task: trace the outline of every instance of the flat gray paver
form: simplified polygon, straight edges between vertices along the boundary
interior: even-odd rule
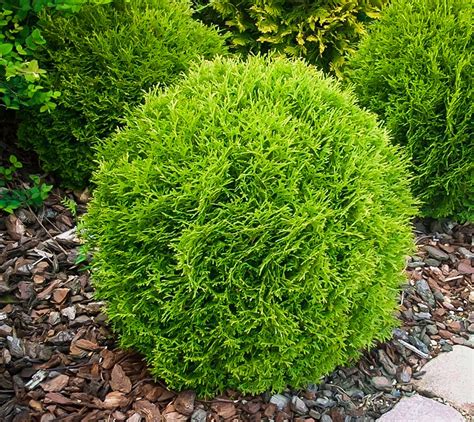
[[[414,380],[415,387],[419,393],[442,398],[456,407],[465,411],[472,415],[474,414],[474,350],[468,347],[458,345],[453,347],[453,351],[441,354],[427,363],[422,370],[427,372],[418,380]]]
[[[402,398],[393,409],[380,417],[376,422],[465,422],[464,418],[458,411],[451,407],[440,403],[431,399],[415,394],[414,396]]]

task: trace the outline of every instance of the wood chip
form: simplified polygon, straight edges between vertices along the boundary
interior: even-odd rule
[[[53,291],[53,301],[59,304],[63,303],[65,300],[70,291],[70,289],[66,288],[58,288]]]
[[[194,409],[194,404],[196,396],[195,392],[190,390],[179,393],[174,402],[174,406],[179,413],[189,416],[193,413]]]
[[[111,388],[115,391],[119,391],[124,393],[128,393],[132,390],[132,385],[130,379],[125,373],[122,367],[117,363],[112,370],[110,384]]]
[[[103,403],[103,407],[106,409],[112,409],[121,408],[127,406],[129,403],[129,399],[122,393],[118,391],[114,391],[107,394]]]
[[[42,383],[41,386],[45,392],[58,392],[64,389],[68,384],[69,380],[69,376],[62,374],[61,375]]]

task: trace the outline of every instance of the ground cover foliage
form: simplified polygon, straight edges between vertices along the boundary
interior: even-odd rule
[[[461,220],[474,220],[474,176],[473,109],[474,99],[472,83],[473,65],[473,23],[472,2],[465,0],[396,0],[384,13],[380,21],[372,26],[368,37],[363,40],[357,53],[349,62],[346,75],[355,85],[356,92],[361,104],[376,112],[383,118],[395,141],[404,146],[412,159],[412,168],[416,176],[413,187],[414,192],[424,203],[422,215],[436,218],[453,216]]]
[[[365,25],[378,17],[385,0],[332,1],[322,0],[317,1],[273,0],[262,1],[258,0],[196,0],[197,16],[207,22],[215,23],[229,30],[231,43],[237,51],[255,53],[259,52],[276,51],[292,57],[303,57],[309,62],[328,71],[339,73],[347,55],[353,52],[359,39],[365,32]]]
[[[355,357],[377,339],[389,338],[394,324],[393,313],[406,255],[413,244],[408,222],[414,212],[405,160],[373,116],[357,107],[353,96],[303,62],[254,57],[243,63],[233,59],[219,59],[194,67],[188,78],[165,91],[147,96],[146,103],[127,119],[128,125],[99,146],[100,167],[93,180],[97,186],[81,229],[94,253],[93,276],[98,298],[106,300],[110,322],[121,338],[121,346],[137,349],[147,357],[154,374],[174,389],[195,388],[202,396],[232,388],[245,392],[281,391],[289,384],[299,388]]]
[[[93,147],[97,139],[110,134],[120,122],[128,108],[141,103],[144,93],[156,84],[170,84],[186,71],[191,61],[203,56],[209,58],[218,53],[225,54],[223,40],[214,29],[206,27],[192,18],[188,2],[183,0],[116,0],[109,4],[83,6],[79,12],[73,15],[44,16],[38,25],[48,47],[35,52],[37,61],[48,70],[43,82],[45,89],[62,92],[56,103],[56,108],[48,113],[41,113],[39,109],[25,111],[20,116],[19,140],[21,145],[37,152],[46,170],[59,176],[64,185],[75,187],[85,185],[93,168]]]

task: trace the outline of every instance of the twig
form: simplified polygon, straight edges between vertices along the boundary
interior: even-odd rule
[[[33,214],[36,220],[45,231],[50,238],[62,251],[67,256],[68,254],[66,250],[60,245],[50,233],[42,223],[40,220],[32,210],[30,206],[28,206],[29,211]],[[45,243],[47,242],[42,242]]]
[[[398,339],[397,341],[403,346],[410,350],[421,357],[426,359],[429,358],[429,354],[427,354],[421,351],[414,346],[404,341],[405,340]]]

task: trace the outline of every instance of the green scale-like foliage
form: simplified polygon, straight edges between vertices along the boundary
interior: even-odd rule
[[[309,62],[322,68],[339,74],[346,56],[353,52],[360,38],[365,32],[365,25],[373,19],[377,19],[381,8],[387,0],[241,0],[195,0],[198,16],[207,22],[214,22],[229,29],[231,44],[240,52],[258,52],[277,51],[291,57],[303,57]]]
[[[146,104],[128,119],[128,126],[100,146],[101,163],[94,180],[97,186],[82,229],[94,251],[93,276],[98,298],[105,300],[111,323],[120,334],[122,346],[135,348],[148,357],[154,375],[167,381],[172,388],[194,388],[205,395],[231,388],[253,393],[282,389],[288,384],[299,388],[358,356],[360,350],[371,346],[375,340],[388,338],[395,323],[393,315],[406,254],[412,245],[409,217],[414,213],[405,161],[373,115],[355,106],[353,96],[306,64],[279,59],[271,61],[256,57],[244,63],[233,59],[205,62],[192,70],[188,78],[165,91],[147,97]]]
[[[394,136],[395,141],[405,146],[412,159],[412,167],[416,177],[412,190],[424,203],[421,214],[432,217],[456,217],[461,220],[474,220],[474,154],[473,117],[474,98],[473,91],[473,3],[469,0],[396,0],[384,13],[381,20],[371,28],[369,36],[361,43],[360,49],[348,65],[347,76],[356,86],[356,92],[361,103],[381,116]]]
[[[48,47],[38,52],[38,60],[48,71],[43,86],[61,93],[55,109],[48,113],[30,111],[21,114],[22,122],[19,133],[21,144],[36,150],[46,170],[56,173],[66,185],[76,187],[86,184],[93,168],[93,148],[98,139],[109,135],[119,123],[129,108],[141,103],[145,92],[157,84],[167,85],[171,83],[187,70],[191,62],[202,56],[209,58],[217,53],[224,54],[223,40],[216,31],[192,19],[189,4],[183,0],[131,0],[130,2],[118,1],[100,6],[86,6],[76,15],[45,17],[39,25]]]

